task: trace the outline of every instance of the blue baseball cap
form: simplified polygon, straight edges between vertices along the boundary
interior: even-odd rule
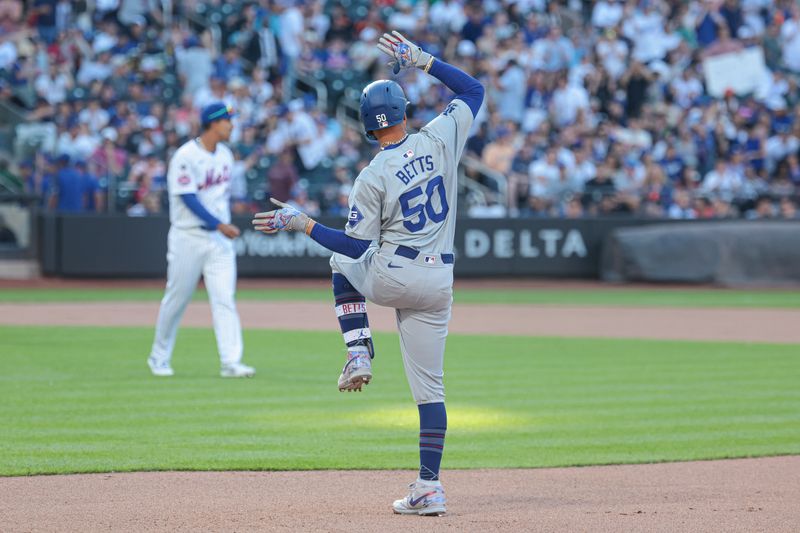
[[[204,127],[217,120],[230,119],[234,117],[235,113],[232,107],[222,102],[215,102],[204,107],[201,112],[201,123]]]

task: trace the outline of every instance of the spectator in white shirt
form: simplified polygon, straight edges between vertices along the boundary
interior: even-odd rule
[[[429,12],[429,19],[433,27],[442,30],[448,30],[453,33],[459,33],[466,21],[466,16],[464,12],[463,7],[458,1],[452,0],[440,0],[431,6]]]
[[[391,28],[404,33],[409,32],[413,32],[417,25],[420,17],[419,14],[413,12],[413,6],[409,0],[396,0],[395,5],[396,10],[391,14],[388,20],[388,26]]]
[[[554,92],[550,108],[550,112],[559,128],[572,124],[576,121],[579,111],[589,109],[589,98],[587,90],[580,86],[568,85],[566,77],[562,76],[558,82],[558,87]]]
[[[208,50],[201,45],[199,39],[193,36],[186,39],[182,47],[176,48],[177,69],[178,73],[185,82],[185,91],[191,94],[208,87],[210,77],[214,69],[211,54]]]
[[[87,160],[95,151],[100,143],[99,136],[91,134],[86,124],[76,124],[71,125],[69,131],[62,133],[58,140],[56,148],[56,153],[69,155],[71,160]]]
[[[272,84],[268,80],[266,70],[262,68],[254,68],[252,75],[252,79],[249,85],[250,87],[250,93],[253,97],[256,103],[263,104],[272,98],[274,91]]]
[[[758,88],[756,94],[757,98],[762,102],[766,102],[768,106],[772,103],[779,101],[784,101],[783,98],[789,93],[789,85],[788,81],[783,73],[779,71],[775,71],[770,75],[765,75],[762,83]]]
[[[621,21],[623,14],[623,9],[622,2],[611,0],[599,0],[594,6],[592,13],[592,25],[598,28],[605,29],[614,27]]]
[[[201,109],[210,103],[222,101],[233,105],[233,102],[227,93],[226,79],[214,75],[210,81],[210,85],[203,87],[195,93],[193,105],[195,109]]]
[[[591,147],[587,144],[574,152],[575,156],[575,164],[572,173],[572,177],[571,181],[577,190],[583,190],[585,183],[597,176],[597,170],[595,165],[591,159]]]
[[[555,149],[551,147],[547,151],[545,158],[536,160],[531,163],[529,167],[529,195],[536,197],[546,196],[550,190],[560,180],[560,170],[557,161],[557,153]]]
[[[595,47],[596,52],[604,68],[614,80],[618,79],[627,69],[628,46],[623,40],[618,38],[616,34],[613,30],[607,30],[601,37]]]
[[[697,218],[697,214],[693,208],[689,192],[685,189],[676,189],[673,191],[672,200],[673,202],[667,210],[667,217],[674,219],[693,219]]]
[[[112,75],[113,67],[110,62],[111,54],[107,51],[100,53],[93,61],[87,58],[83,61],[76,77],[78,83],[82,85],[87,85],[96,80],[104,81]]]
[[[800,142],[797,137],[792,135],[788,126],[782,125],[777,126],[777,134],[768,139],[765,146],[767,171],[772,172],[776,169],[778,163],[788,155],[797,152],[800,147]]]
[[[729,201],[737,197],[744,184],[744,176],[739,170],[721,158],[716,163],[714,169],[707,173],[703,180],[700,188],[704,192],[717,196]]]
[[[64,102],[67,97],[67,92],[72,88],[73,84],[72,78],[67,71],[60,71],[58,66],[51,64],[47,73],[43,73],[36,78],[35,85],[35,89],[39,97],[45,100],[52,105],[58,104]]]
[[[634,43],[633,58],[641,62],[646,63],[663,58],[667,52],[678,46],[680,39],[666,33],[663,17],[656,9],[654,2],[646,2],[643,8],[636,9],[632,15],[626,19],[623,25],[623,34]]]
[[[7,70],[16,62],[18,55],[17,47],[9,34],[0,33],[0,70]]]
[[[496,102],[502,120],[507,121],[512,121],[518,124],[522,120],[523,116],[521,112],[525,107],[525,100],[527,89],[527,77],[523,69],[512,59],[508,63],[498,79],[498,88],[499,90],[496,94],[497,101]]]
[[[84,124],[88,125],[89,131],[93,134],[98,134],[109,123],[110,117],[108,112],[100,107],[100,102],[96,99],[90,99],[87,108],[82,110],[79,114],[79,121]]]
[[[703,87],[701,83],[690,69],[685,69],[680,77],[673,80],[670,86],[675,102],[681,107],[685,109],[689,108],[697,98],[703,94]]]
[[[784,65],[794,72],[800,72],[800,8],[796,3],[792,3],[791,12],[791,17],[782,23],[780,32],[782,43],[782,50]]]

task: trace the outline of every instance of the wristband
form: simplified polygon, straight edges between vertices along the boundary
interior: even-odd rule
[[[434,62],[435,58],[432,54],[429,60],[423,69],[424,73],[428,73]]]
[[[305,225],[304,232],[306,235],[310,235],[313,228],[315,224],[314,220],[310,218],[309,217]]]

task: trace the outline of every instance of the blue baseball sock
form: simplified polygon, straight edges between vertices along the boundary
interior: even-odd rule
[[[447,419],[445,403],[418,404],[420,420],[420,436],[419,440],[420,454],[420,469],[419,476],[420,480],[435,481],[439,479],[439,471],[442,456],[447,425]]]
[[[360,345],[366,346],[370,353],[370,357],[375,357],[366,308],[366,298],[358,292],[341,273],[333,273],[332,282],[336,312],[345,343],[349,347]]]

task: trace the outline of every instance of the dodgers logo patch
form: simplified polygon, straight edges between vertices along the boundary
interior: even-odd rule
[[[355,204],[353,205],[348,215],[348,219],[347,226],[351,228],[355,228],[360,221],[364,218],[362,214]]]

